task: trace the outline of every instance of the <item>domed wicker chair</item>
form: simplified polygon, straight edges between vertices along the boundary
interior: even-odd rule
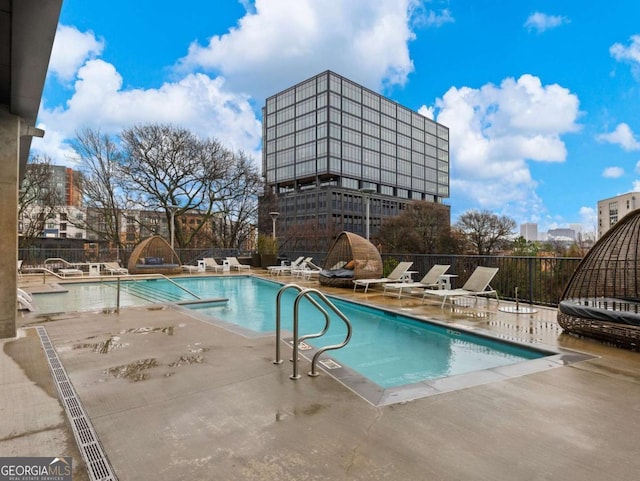
[[[323,265],[323,269],[319,274],[319,281],[321,285],[337,287],[353,287],[353,280],[358,279],[382,277],[383,265],[380,254],[375,246],[364,238],[353,233],[345,231],[339,234],[329,249]]]
[[[181,263],[179,257],[166,240],[160,236],[152,236],[140,242],[134,249],[129,259],[128,266],[128,270],[130,274],[177,274],[182,272]]]
[[[562,328],[569,332],[599,339],[638,351],[640,340],[640,209],[629,213],[599,239],[580,263],[567,284],[559,304],[558,321]]]

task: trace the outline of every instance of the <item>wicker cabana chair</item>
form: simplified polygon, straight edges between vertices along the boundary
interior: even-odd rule
[[[558,312],[558,323],[568,332],[604,340],[630,349],[639,350],[640,340],[640,209],[629,213],[599,239],[580,263],[570,279],[560,300]]]
[[[319,281],[321,285],[337,287],[353,287],[353,279],[382,277],[383,265],[380,254],[375,246],[364,238],[353,233],[344,231],[340,233],[330,247],[324,262],[322,270],[319,274]]]
[[[129,259],[128,266],[128,270],[130,274],[177,274],[182,272],[181,262],[178,256],[167,241],[160,236],[152,236],[140,242],[134,249]]]

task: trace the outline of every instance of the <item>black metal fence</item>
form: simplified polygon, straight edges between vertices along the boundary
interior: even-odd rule
[[[452,279],[452,287],[461,287],[477,266],[498,267],[499,270],[491,285],[502,299],[513,300],[517,297],[521,302],[549,306],[557,306],[566,285],[582,258],[549,257],[446,255],[382,254],[386,275],[400,261],[413,261],[411,269],[415,271],[414,280],[420,280],[434,264],[443,264],[451,266],[447,273],[457,276]],[[310,252],[288,252],[288,258],[294,259],[301,255],[313,257],[315,264],[322,265],[325,254]]]
[[[502,299],[515,300],[517,291],[517,297],[521,302],[550,306],[557,306],[566,285],[581,260],[581,258],[493,256],[383,254],[386,275],[400,261],[413,261],[412,270],[416,271],[413,280],[420,280],[434,264],[447,264],[451,266],[448,273],[457,276],[452,279],[453,287],[461,287],[477,266],[499,267],[499,271],[491,284]],[[113,261],[119,258],[121,265],[125,266],[130,253],[106,249],[102,250],[68,249],[38,249],[20,250],[19,255],[25,267],[43,265],[46,258],[62,258],[72,263],[101,262]],[[234,249],[175,249],[184,264],[195,264],[197,259],[205,257],[223,258],[227,256],[240,256],[244,254]],[[315,264],[322,266],[326,253],[310,252],[287,252],[285,258],[294,259],[299,256],[312,257]]]

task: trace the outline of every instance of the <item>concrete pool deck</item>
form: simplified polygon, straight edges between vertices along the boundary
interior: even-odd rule
[[[301,362],[301,380],[290,381],[291,364],[274,365],[274,336],[248,338],[167,307],[130,308],[116,313],[81,313],[37,317],[30,313],[20,318],[19,337],[0,341],[0,456],[73,456],[75,465],[82,463],[34,325],[44,327],[95,431],[118,480],[384,480],[636,480],[640,471],[637,443],[640,421],[640,354],[565,335],[555,322],[556,310],[536,306],[534,314],[516,314],[498,310],[494,301],[442,309],[436,304],[422,304],[414,299],[383,296],[381,291],[324,290],[344,297],[517,341],[578,351],[595,357],[582,362],[376,408],[322,371],[318,378],[307,377],[308,361]],[[82,466],[75,472],[73,480],[90,479]]]

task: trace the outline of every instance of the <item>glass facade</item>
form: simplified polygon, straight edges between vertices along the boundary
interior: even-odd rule
[[[357,191],[364,187],[375,190],[370,198],[372,211],[384,201],[392,204],[399,202],[397,209],[383,209],[391,215],[397,215],[403,204],[416,200],[425,200],[438,203],[449,197],[449,132],[448,128],[331,71],[326,71],[268,98],[263,109],[263,174],[271,191],[279,197],[297,195],[301,190],[316,189],[331,186],[336,194],[362,196]],[[315,212],[329,215],[342,230],[362,231],[362,202],[354,209],[346,209],[342,206]],[[372,219],[372,231],[383,213],[380,207],[377,219]],[[296,215],[309,215],[306,209],[296,210]],[[285,209],[290,206],[285,202],[281,207]]]

